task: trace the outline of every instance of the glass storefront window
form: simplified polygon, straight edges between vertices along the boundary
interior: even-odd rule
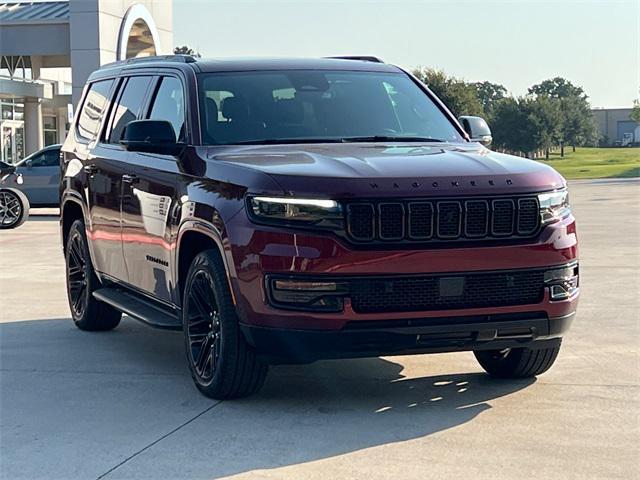
[[[57,118],[54,116],[48,115],[43,116],[44,146],[51,145],[57,143]]]
[[[0,100],[0,112],[2,120],[24,120],[24,104],[18,103],[14,100],[4,99],[6,100]]]
[[[53,131],[45,131],[44,134],[44,146],[47,146],[52,145],[58,143],[57,140],[57,132]]]
[[[9,103],[2,103],[1,107],[1,111],[2,119],[5,120],[12,120],[13,118],[13,105]]]

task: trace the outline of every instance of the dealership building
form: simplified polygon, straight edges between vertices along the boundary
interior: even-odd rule
[[[625,135],[634,135],[636,128],[638,124],[630,118],[632,110],[631,108],[601,108],[597,109],[593,109],[592,112],[599,133],[600,143],[607,146],[613,146],[618,145],[622,142]]]
[[[170,53],[173,46],[172,19],[172,2],[168,0],[70,0],[66,1],[0,2],[0,130],[1,140],[0,161],[14,163],[47,145],[62,142],[85,83],[90,73],[103,64],[128,58]]]

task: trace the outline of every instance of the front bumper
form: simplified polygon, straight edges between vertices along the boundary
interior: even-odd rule
[[[549,347],[558,345],[561,337],[569,328],[576,313],[549,319],[542,311],[520,314],[513,314],[433,318],[368,322],[350,322],[340,331],[277,329],[243,325],[242,330],[249,343],[263,356],[273,363],[307,363],[321,359],[366,357],[476,350],[487,350],[523,347]]]
[[[226,225],[228,237],[227,262],[230,269],[230,279],[240,321],[244,326],[268,329],[342,331],[349,325],[359,322],[363,325],[373,322],[400,321],[447,318],[452,320],[464,317],[540,313],[546,319],[562,318],[576,312],[578,295],[559,301],[552,301],[547,288],[543,297],[529,304],[507,305],[479,308],[466,308],[419,311],[358,313],[347,300],[342,311],[336,313],[293,311],[273,307],[269,302],[265,279],[267,275],[327,278],[377,276],[448,274],[559,267],[577,261],[578,245],[574,218],[570,216],[560,221],[545,227],[535,239],[523,243],[485,246],[447,248],[366,250],[347,245],[334,236],[261,226],[251,223],[245,215],[237,215]]]

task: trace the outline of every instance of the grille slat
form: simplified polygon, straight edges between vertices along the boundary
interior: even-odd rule
[[[529,198],[518,199],[518,217],[517,230],[520,235],[527,235],[537,230],[539,221],[539,210],[538,203],[535,199]]]
[[[425,202],[413,202],[409,204],[409,215],[408,219],[409,227],[409,237],[412,239],[426,239],[431,238],[433,231],[433,207],[431,203]]]
[[[374,205],[367,203],[350,204],[347,209],[347,221],[349,234],[356,240],[370,240],[374,238],[375,226]]]
[[[487,235],[488,231],[489,209],[488,202],[484,200],[478,200],[476,201],[469,201],[465,202],[466,211],[465,232],[466,237],[477,238]]]
[[[514,230],[515,204],[513,200],[509,199],[492,200],[492,233],[496,236],[509,236],[513,234]]]
[[[438,237],[443,239],[456,238],[460,236],[461,232],[462,211],[460,202],[452,201],[437,202],[437,233]]]
[[[381,239],[386,240],[401,240],[404,236],[404,207],[402,203],[381,203],[378,205],[379,213],[379,234]]]
[[[444,310],[453,309],[495,307],[500,306],[535,304],[542,301],[544,293],[544,271],[513,271],[511,272],[480,273],[451,276],[452,275],[414,277],[406,278],[382,278],[360,279],[351,283],[350,290],[352,308],[358,313]],[[445,282],[451,283],[454,287],[442,287]]]
[[[347,232],[351,239],[360,242],[380,241],[385,242],[418,241],[503,239],[514,237],[528,237],[534,235],[540,227],[540,215],[537,197],[489,198],[422,200],[416,201],[409,200],[356,202],[347,204]]]

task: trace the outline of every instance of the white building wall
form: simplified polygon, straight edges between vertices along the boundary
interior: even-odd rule
[[[161,49],[157,54],[166,54],[171,53],[173,48],[172,17],[172,2],[168,0],[70,0],[70,45],[71,63],[73,67],[72,82],[74,106],[78,102],[86,80],[91,73],[102,65],[116,60],[121,23],[128,9],[135,4],[142,4],[149,10],[159,34]]]

